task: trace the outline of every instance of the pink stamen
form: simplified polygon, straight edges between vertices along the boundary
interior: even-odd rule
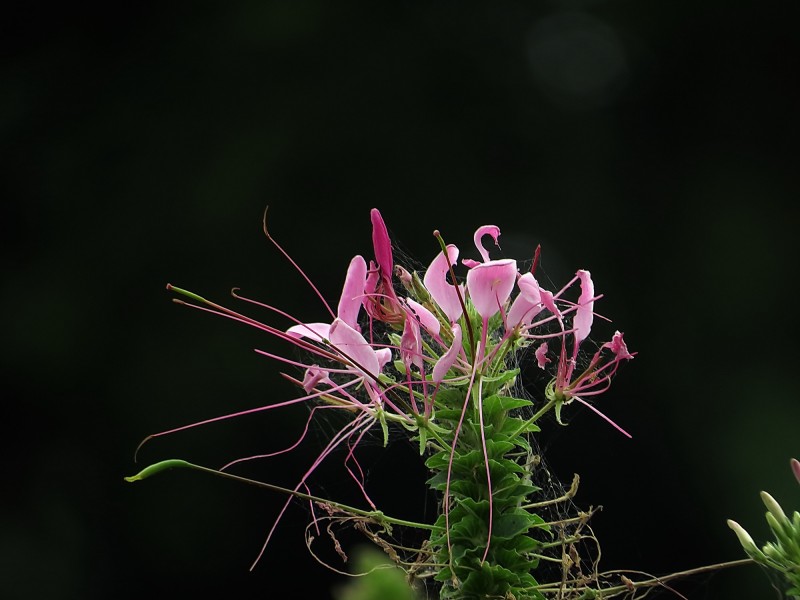
[[[325,405],[323,406],[316,406],[312,408],[307,419],[303,430],[299,438],[291,445],[283,449],[268,453],[239,458],[229,462],[219,468],[219,471],[225,471],[230,467],[239,463],[271,457],[286,453],[298,447],[305,438],[308,432],[310,424],[313,419],[315,412],[320,409],[340,408],[332,405]]]
[[[369,427],[375,422],[374,418],[368,419],[366,423],[361,423],[366,419],[365,414],[362,414],[342,428],[329,442],[312,464],[295,487],[293,491],[297,491],[300,487],[305,485],[306,480],[332,451],[356,432],[363,427]],[[268,533],[265,541],[260,551],[249,569],[252,571],[260,560],[264,553],[276,529],[292,500],[294,496],[289,496],[285,502]]]
[[[273,239],[268,230],[267,225],[267,211],[269,207],[265,208],[263,219],[263,232],[269,240],[281,253],[305,280],[314,292],[319,298],[333,319],[335,317],[335,313],[320,291],[300,267],[282,247]]]
[[[610,424],[616,429],[628,438],[632,438],[632,435],[626,431],[612,420],[596,408],[590,404],[580,398],[576,396],[573,396],[572,399],[576,400],[593,411]]]

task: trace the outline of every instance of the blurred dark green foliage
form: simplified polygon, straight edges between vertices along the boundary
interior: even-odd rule
[[[339,584],[333,587],[333,599],[338,600],[420,600],[421,596],[417,595],[406,579],[404,571],[395,566],[382,551],[370,546],[363,545],[356,548],[353,564],[353,573],[356,577],[344,584]]]

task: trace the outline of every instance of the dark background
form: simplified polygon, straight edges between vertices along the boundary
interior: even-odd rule
[[[738,519],[759,542],[769,539],[758,491],[769,490],[787,509],[800,507],[800,492],[787,465],[798,454],[796,259],[798,13],[793,3],[577,1],[568,2],[414,3],[241,2],[127,6],[124,12],[69,5],[23,8],[3,20],[0,119],[7,251],[3,253],[3,478],[0,519],[0,595],[4,598],[136,598],[168,592],[184,597],[270,598],[330,596],[331,585],[344,579],[318,565],[303,547],[304,507],[294,504],[257,569],[247,571],[284,499],[276,494],[190,472],[175,471],[133,486],[121,480],[149,462],[177,456],[214,467],[242,455],[272,450],[294,441],[307,413],[301,408],[239,419],[153,440],[133,462],[133,450],[146,435],[184,424],[297,396],[275,365],[251,349],[286,350],[252,329],[173,305],[164,284],[171,282],[283,326],[287,323],[229,298],[231,286],[306,320],[325,319],[321,305],[260,231],[262,213],[269,204],[271,231],[334,302],[351,256],[372,254],[368,209],[380,207],[393,237],[410,256],[426,264],[436,252],[434,228],[472,257],[471,234],[481,224],[497,224],[505,254],[526,259],[541,242],[543,271],[558,285],[579,268],[589,268],[603,297],[597,308],[615,321],[598,338],[622,328],[635,357],[600,401],[601,409],[634,434],[628,441],[587,410],[571,410],[569,427],[549,430],[545,448],[553,475],[566,481],[580,472],[579,506],[604,506],[592,522],[603,547],[602,569],[629,568],[662,574],[744,556],[725,519]],[[388,512],[424,518],[423,474],[412,450],[400,442],[373,454],[371,479]],[[774,598],[765,575],[752,566],[677,583],[687,598]],[[259,467],[263,479],[292,487],[312,458],[316,432],[307,448]],[[318,490],[347,499],[345,477],[335,461],[317,477]]]

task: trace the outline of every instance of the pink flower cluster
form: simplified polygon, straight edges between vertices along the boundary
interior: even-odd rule
[[[479,259],[464,258],[459,262],[459,248],[444,243],[436,232],[442,250],[433,258],[422,277],[394,264],[391,239],[379,210],[371,209],[374,258],[368,262],[360,254],[351,259],[335,312],[309,279],[264,228],[269,238],[300,272],[322,301],[331,316],[328,322],[301,322],[283,311],[234,293],[234,297],[267,308],[294,322],[288,329],[275,328],[176,288],[168,286],[200,303],[189,306],[216,313],[257,328],[303,349],[308,359],[302,362],[266,352],[260,353],[304,371],[302,380],[283,374],[305,390],[303,397],[208,420],[157,434],[162,435],[202,424],[315,399],[306,428],[296,442],[283,450],[233,461],[222,469],[242,461],[271,456],[294,449],[303,439],[317,410],[348,410],[354,417],[331,440],[299,481],[294,491],[305,489],[308,478],[325,458],[343,445],[347,450],[344,464],[371,506],[375,508],[364,487],[364,476],[353,452],[363,437],[377,423],[388,437],[387,423],[396,422],[413,431],[435,421],[436,395],[444,386],[467,383],[471,391],[482,376],[506,371],[507,358],[520,348],[535,344],[535,358],[543,370],[552,362],[549,344],[559,343],[554,376],[545,393],[560,414],[560,405],[605,391],[621,362],[632,358],[619,331],[595,353],[584,370],[577,370],[579,348],[589,335],[594,320],[594,303],[598,300],[589,271],[581,270],[560,290],[553,292],[542,287],[531,271],[520,273],[516,259],[491,257],[484,241],[488,236],[497,248],[501,230],[492,224],[479,227],[473,237]],[[581,288],[577,300],[567,298],[575,283]],[[455,276],[458,268],[466,268],[465,278]],[[476,398],[478,413],[482,414],[480,392]]]
[[[576,366],[581,343],[588,338],[593,322],[596,297],[590,271],[579,270],[571,281],[556,293],[544,289],[531,272],[519,273],[516,259],[491,259],[483,241],[488,235],[497,247],[501,230],[492,224],[477,228],[473,239],[481,260],[462,259],[461,264],[468,269],[464,284],[454,278],[460,250],[454,245],[447,245],[430,263],[421,281],[401,267],[394,265],[391,242],[384,222],[377,208],[371,211],[375,260],[368,263],[359,255],[351,260],[337,309],[332,323],[298,323],[286,331],[294,339],[303,338],[316,344],[306,348],[323,359],[335,358],[336,366],[307,365],[303,386],[307,393],[324,387],[326,395],[336,394],[338,402],[364,411],[390,409],[398,417],[412,421],[410,412],[391,400],[391,391],[397,384],[392,376],[380,379],[395,352],[401,358],[411,413],[419,414],[416,398],[421,397],[424,417],[431,415],[435,390],[447,377],[456,378],[486,371],[516,343],[556,338],[561,344],[551,391],[561,401],[567,402],[577,397],[596,395],[606,390],[621,361],[633,359],[619,331],[594,354],[587,368],[577,373]],[[462,329],[476,313],[481,325],[477,348],[465,347]],[[399,345],[388,342],[376,333],[377,321],[401,332]],[[543,370],[550,361],[548,341],[540,341],[534,355]],[[366,390],[368,401],[366,405],[343,390],[355,385]],[[581,292],[575,303],[566,299],[567,292],[578,282]],[[394,274],[409,294],[398,296],[393,279]],[[546,324],[558,323],[557,332],[541,333]],[[348,375],[349,382],[335,384],[333,375]],[[499,326],[495,332],[490,331],[489,322],[499,316]],[[369,318],[362,328],[362,307]]]

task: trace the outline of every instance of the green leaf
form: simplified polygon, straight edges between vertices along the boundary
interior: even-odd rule
[[[519,511],[511,514],[505,514],[497,516],[494,520],[492,535],[493,539],[504,540],[509,540],[518,535],[525,533],[531,528],[537,525],[537,517],[520,509]]]
[[[445,420],[454,422],[458,422],[461,418],[461,409],[440,408],[436,412],[435,416],[438,421]]]
[[[464,598],[476,597],[479,598],[504,597],[511,586],[519,580],[515,573],[499,565],[492,565],[487,562],[482,564],[479,570],[472,571],[462,584],[461,592]]]
[[[495,393],[514,380],[521,370],[518,369],[510,369],[499,374],[493,377],[484,377],[482,381],[484,393],[487,397]]]
[[[513,410],[524,407],[530,406],[534,403],[528,400],[518,398],[496,395],[492,395],[483,399],[484,416],[488,419],[493,419],[500,413],[508,413]]]
[[[385,448],[388,444],[388,440],[389,436],[387,423],[386,421],[385,414],[382,409],[377,412],[378,419],[383,433],[384,443]]]
[[[426,459],[425,464],[430,470],[440,470],[446,468],[450,459],[450,450],[442,450],[430,456]]]
[[[526,424],[526,420],[515,417],[511,417],[502,423],[502,425],[498,431],[504,434],[511,434],[515,433],[519,434],[526,433],[535,433],[541,431],[540,427],[534,422],[530,422]]]
[[[462,407],[466,398],[466,389],[448,386],[447,388],[440,388],[436,394],[435,401],[435,405],[437,409],[453,409]]]
[[[423,455],[427,447],[427,441],[428,435],[427,431],[424,427],[420,427],[418,431],[417,437],[419,441],[419,452],[421,457]]]

